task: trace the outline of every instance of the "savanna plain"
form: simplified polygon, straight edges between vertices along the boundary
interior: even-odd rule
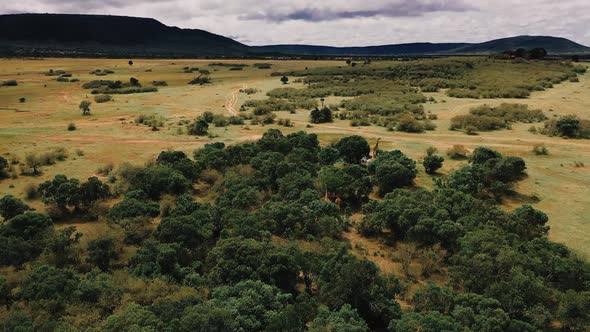
[[[501,212],[476,215],[477,206],[505,212],[508,224],[523,214],[542,220],[534,210],[544,211],[549,221],[509,231],[529,240],[546,232],[549,239],[570,248],[575,259],[590,259],[590,77],[585,73],[589,63],[560,60],[525,60],[482,56],[409,60],[329,60],[95,59],[0,59],[0,111],[0,156],[5,159],[4,179],[0,180],[0,197],[11,195],[35,211],[51,214],[55,229],[78,247],[77,258],[60,256],[49,249],[0,268],[8,283],[16,284],[35,268],[27,262],[63,260],[62,267],[77,261],[110,273],[123,292],[110,305],[102,304],[100,313],[66,302],[60,304],[60,319],[55,320],[50,307],[31,307],[24,299],[20,307],[40,326],[54,320],[80,329],[102,327],[114,331],[132,304],[148,305],[202,295],[216,285],[232,284],[236,265],[222,266],[234,252],[260,252],[261,266],[268,263],[270,272],[246,272],[293,294],[316,293],[331,307],[341,307],[337,295],[325,293],[337,272],[322,274],[329,267],[299,273],[281,258],[264,256],[271,246],[280,255],[330,254],[343,249],[354,257],[374,263],[381,274],[401,276],[395,294],[403,311],[420,307],[419,293],[428,285],[458,284],[457,289],[494,296],[511,318],[545,330],[585,325],[556,314],[560,301],[539,299],[520,306],[490,289],[479,290],[475,280],[469,281],[468,251],[455,236],[474,233],[473,223]],[[371,329],[403,327],[406,322],[390,318],[400,316],[379,307],[385,300],[371,298],[372,306],[352,302]],[[58,187],[58,174],[85,184],[91,177],[96,189],[108,185],[107,192],[92,198],[64,198],[67,187]],[[464,220],[451,214],[442,218],[436,208],[451,189],[472,196],[454,212],[473,216]],[[188,209],[208,214],[212,225],[182,226],[172,221]],[[405,194],[431,215],[429,219],[405,206]],[[159,251],[175,264],[154,263],[148,254]],[[179,318],[178,330],[190,330],[190,318]],[[231,238],[235,236],[269,239],[255,243]],[[451,220],[440,229],[427,223],[431,220]],[[347,257],[349,268],[365,269]],[[377,278],[361,286],[377,287]],[[200,207],[191,207],[186,198],[191,197]],[[174,169],[176,173],[164,175],[164,167]],[[307,300],[298,300],[300,314]],[[13,311],[3,308],[1,316],[11,315]],[[224,214],[235,208],[237,217]],[[324,201],[330,206],[321,206],[313,200]],[[141,208],[136,201],[151,202]],[[275,319],[263,324],[280,324]],[[516,332],[519,323],[510,323]],[[213,296],[224,296],[220,289]]]

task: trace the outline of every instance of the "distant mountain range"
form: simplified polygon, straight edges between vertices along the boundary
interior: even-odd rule
[[[476,54],[489,54],[522,48],[529,50],[533,48],[544,48],[551,54],[590,53],[590,48],[576,43],[567,39],[547,36],[522,36],[499,39],[477,44],[463,43],[416,43],[361,47],[340,47],[301,45],[284,45],[248,46],[226,37],[195,29],[183,29],[167,26],[153,19],[118,16],[50,14],[17,14],[13,15],[0,15],[0,56],[56,56],[121,57],[238,57],[274,55],[343,56],[447,55]]]

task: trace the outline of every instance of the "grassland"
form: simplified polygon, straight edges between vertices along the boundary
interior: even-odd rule
[[[525,103],[532,109],[542,109],[548,117],[575,114],[584,119],[590,118],[590,77],[581,74],[578,83],[566,81],[543,91],[531,92],[528,99],[499,98],[495,99],[452,98],[446,88],[458,87],[445,85],[437,92],[421,92],[427,100],[431,97],[437,102],[423,102],[424,112],[437,115],[436,129],[422,134],[391,132],[382,126],[351,127],[348,120],[308,127],[309,111],[299,110],[295,113],[277,112],[277,117],[291,119],[292,127],[251,125],[210,128],[210,137],[195,137],[180,133],[178,123],[183,120],[192,120],[207,111],[228,116],[237,114],[239,107],[248,100],[265,99],[268,92],[285,86],[271,72],[305,72],[330,67],[335,71],[347,69],[344,63],[315,61],[270,61],[273,69],[258,69],[252,65],[260,61],[232,61],[249,65],[241,70],[230,70],[231,66],[208,66],[213,60],[135,60],[132,67],[122,60],[94,59],[50,59],[40,60],[0,59],[0,81],[17,80],[18,86],[0,87],[0,153],[6,157],[15,156],[22,160],[27,153],[47,151],[55,147],[65,147],[69,152],[69,159],[43,168],[43,174],[37,177],[24,176],[0,181],[0,195],[11,194],[22,197],[27,183],[40,183],[60,173],[83,179],[96,174],[98,169],[106,164],[127,162],[141,164],[155,157],[160,151],[168,149],[181,150],[191,154],[194,149],[210,142],[221,141],[227,143],[257,140],[266,129],[276,127],[287,133],[302,130],[317,133],[323,144],[328,144],[345,135],[358,134],[369,138],[372,145],[380,137],[382,149],[400,149],[415,159],[421,159],[427,147],[434,146],[442,153],[457,143],[472,149],[483,144],[503,153],[523,157],[528,165],[528,177],[516,187],[518,194],[505,200],[507,210],[523,203],[532,203],[550,216],[550,238],[567,245],[588,258],[590,251],[586,238],[590,231],[590,141],[565,139],[532,134],[528,131],[530,124],[514,123],[509,130],[479,133],[476,137],[449,130],[451,117],[468,113],[471,108],[485,104],[497,106],[503,103]],[[99,79],[128,81],[134,76],[146,87],[153,81],[166,81],[168,85],[158,87],[159,92],[113,96],[113,101],[97,104],[89,90],[82,89],[82,84]],[[165,119],[165,126],[158,131],[134,123],[136,116],[157,114]],[[184,73],[184,67],[208,69],[213,83],[204,86],[187,84],[199,73]],[[54,77],[45,75],[50,69],[66,71],[81,82],[57,82]],[[84,100],[91,101],[91,116],[82,116],[77,106]],[[550,152],[548,156],[538,156],[531,152],[535,144],[544,144]],[[464,162],[447,160],[441,172],[446,175]],[[325,96],[325,105],[338,104],[352,96]],[[432,178],[421,171],[417,184],[426,187],[432,187]],[[115,72],[102,77],[89,73],[97,69],[110,70]],[[93,223],[78,228],[85,234],[97,231]],[[374,63],[377,68],[395,66],[399,63]],[[258,89],[256,93],[247,95],[238,90],[248,88]],[[293,83],[294,77],[288,87],[304,89],[304,83]],[[67,131],[68,123],[74,123],[77,130]],[[41,202],[35,201],[31,205],[43,209]],[[492,69],[487,68],[482,75],[492,75]],[[83,150],[83,155],[76,155],[75,150]]]

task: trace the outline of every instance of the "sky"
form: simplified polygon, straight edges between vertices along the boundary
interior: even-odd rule
[[[363,0],[160,0],[0,0],[0,14],[25,13],[65,13],[122,15],[154,18],[167,25],[205,30],[230,37],[248,45],[291,44],[306,44],[340,46],[360,46],[420,42],[481,42],[493,39],[521,35],[547,35],[564,37],[585,45],[590,45],[590,0]]]

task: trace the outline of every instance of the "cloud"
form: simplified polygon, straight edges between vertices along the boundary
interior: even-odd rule
[[[590,17],[587,0],[534,0],[371,0],[172,0],[0,0],[0,14],[29,12],[40,13],[69,13],[123,15],[155,18],[165,24],[186,28],[204,29],[217,34],[235,37],[238,41],[251,45],[300,43],[339,46],[357,46],[417,42],[480,42],[492,39],[525,34],[534,35],[553,35],[568,38],[583,44],[590,45],[590,31],[587,27]]]
[[[426,13],[444,11],[457,12],[461,12],[475,9],[461,1],[427,1],[429,2],[410,0],[392,2],[376,9],[364,9],[352,10],[335,9],[334,7],[324,8],[307,8],[295,9],[289,12],[280,12],[273,8],[265,12],[251,13],[240,16],[241,19],[248,20],[265,20],[277,22],[296,20],[315,22],[343,19],[365,18],[381,16],[382,17],[406,17],[419,16]]]

